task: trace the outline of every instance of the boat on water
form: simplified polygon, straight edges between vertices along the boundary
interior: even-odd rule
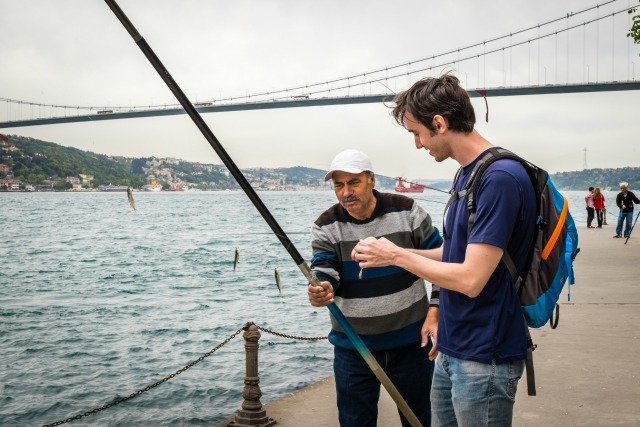
[[[395,191],[405,193],[403,192],[419,193],[423,193],[425,186],[419,184],[413,183],[408,183],[408,187],[405,183],[402,177],[397,177],[396,180]]]
[[[144,191],[157,192],[162,191],[162,185],[161,185],[154,179],[153,179],[147,184],[142,186],[142,191]]]
[[[157,184],[155,185],[151,184],[147,184],[142,186],[142,191],[144,191],[157,192],[162,191],[162,186]]]
[[[98,186],[98,190],[100,191],[113,192],[126,192],[128,187],[129,186],[125,186],[108,184],[109,185],[102,185]]]
[[[183,181],[179,179],[177,179],[170,183],[169,187],[169,191],[185,191],[185,186]]]

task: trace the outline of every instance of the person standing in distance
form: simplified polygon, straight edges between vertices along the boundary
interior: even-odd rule
[[[605,198],[599,187],[595,187],[593,194],[593,202],[595,210],[597,222],[598,224],[597,228],[602,228],[603,222],[603,218],[606,207],[605,206]]]
[[[594,187],[589,187],[588,191],[585,196],[585,201],[587,213],[587,228],[594,228],[592,224],[595,214],[595,210],[594,201],[593,197]]]
[[[452,202],[445,216],[444,243],[441,248],[426,250],[413,250],[402,248],[384,238],[368,238],[356,244],[352,256],[362,268],[389,266],[399,267],[440,286],[440,305],[437,340],[438,354],[435,365],[431,392],[432,426],[511,426],[517,384],[523,372],[526,355],[526,324],[512,277],[501,259],[505,250],[510,254],[521,276],[526,270],[529,250],[533,242],[536,207],[535,191],[524,167],[517,161],[502,159],[492,163],[481,177],[477,193],[475,224],[468,230],[469,213],[464,196]],[[413,135],[416,148],[426,150],[438,162],[451,158],[462,167],[452,190],[461,191],[477,163],[493,145],[474,129],[475,114],[468,95],[455,76],[447,74],[437,78],[428,78],[418,81],[409,89],[396,95],[393,116]]]
[[[323,213],[315,222],[312,229],[312,269],[320,281],[320,286],[308,286],[308,297],[312,306],[319,307],[334,302],[347,318],[423,426],[428,427],[431,423],[429,396],[435,351],[428,339],[437,335],[438,301],[438,287],[433,285],[429,301],[424,280],[401,268],[391,267],[360,269],[349,255],[358,241],[369,236],[385,237],[401,247],[415,249],[431,249],[441,246],[442,240],[439,231],[432,226],[430,217],[413,199],[400,195],[375,191],[375,177],[370,159],[361,151],[350,149],[336,155],[324,180],[331,180],[338,202]],[[380,383],[332,316],[332,329],[329,334],[329,340],[334,346],[334,369],[340,427],[359,427],[376,426]],[[402,425],[409,426],[404,416],[400,414]]]
[[[640,204],[640,200],[636,197],[634,193],[628,190],[628,182],[620,182],[620,192],[616,198],[616,204],[620,210],[616,230],[616,234],[613,238],[622,238],[622,233],[623,223],[626,221],[624,232],[624,238],[629,237],[631,230],[633,218],[634,203]]]

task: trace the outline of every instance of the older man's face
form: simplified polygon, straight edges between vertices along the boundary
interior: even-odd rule
[[[375,207],[375,197],[373,193],[373,189],[375,185],[375,179],[371,177],[368,172],[363,172],[359,174],[355,174],[341,171],[337,171],[332,174],[333,187],[337,198],[339,202],[348,212],[354,218],[362,220],[370,217]]]

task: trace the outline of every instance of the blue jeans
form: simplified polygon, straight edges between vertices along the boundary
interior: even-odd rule
[[[619,215],[616,230],[616,235],[622,235],[622,227],[626,219],[626,224],[624,232],[624,237],[630,236],[633,217],[633,210],[632,212],[622,213],[622,211]]]
[[[355,351],[334,347],[334,367],[340,427],[368,427],[377,425],[378,403],[380,388],[380,383],[359,353]],[[428,353],[431,343],[425,348],[420,348],[419,342],[413,346],[390,350],[371,352],[424,427],[430,426],[431,422],[430,400],[429,396],[433,371],[433,362],[428,361]],[[403,415],[399,412],[403,427],[410,426]]]
[[[518,382],[524,370],[524,360],[497,364],[492,362],[488,364],[459,359],[440,353],[435,362],[431,394],[432,414],[432,426],[511,426],[512,422],[513,408]]]

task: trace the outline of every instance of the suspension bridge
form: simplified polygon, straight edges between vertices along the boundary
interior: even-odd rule
[[[640,48],[625,36],[631,26],[630,1],[611,0],[574,12],[570,12],[544,22],[472,44],[403,63],[330,80],[234,97],[221,97],[195,103],[199,113],[391,102],[396,92],[407,87],[417,79],[440,74],[445,71],[456,74],[471,97],[487,97],[605,92],[640,90],[640,79],[636,80],[636,72],[640,73]],[[52,124],[97,121],[186,114],[178,103],[146,105],[68,105],[0,97],[0,128],[13,128]]]

